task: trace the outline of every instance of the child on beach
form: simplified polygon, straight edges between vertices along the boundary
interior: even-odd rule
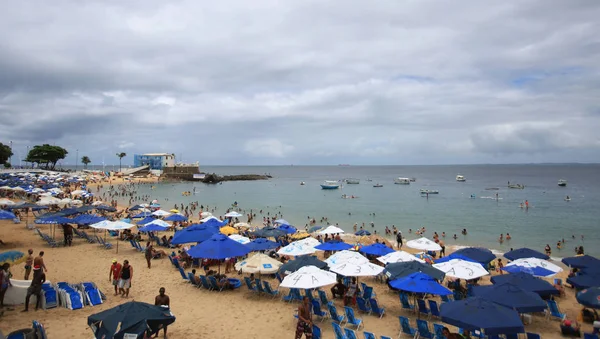
[[[503,265],[502,260],[503,259],[499,258],[497,260],[497,272],[500,272],[498,273],[503,274]]]

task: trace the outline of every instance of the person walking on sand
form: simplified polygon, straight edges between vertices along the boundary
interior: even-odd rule
[[[109,281],[112,281],[112,285],[114,286],[114,291],[115,291],[114,295],[117,296],[119,293],[118,288],[118,284],[122,267],[115,258],[114,260],[113,258],[109,273]]]
[[[295,335],[295,339],[301,339],[303,334],[304,334],[307,339],[312,339],[312,318],[310,301],[308,297],[304,296],[302,304],[298,307],[298,321]]]
[[[10,281],[11,275],[9,269],[10,268],[10,264],[8,263],[4,263],[0,268],[0,308],[4,308],[4,298],[7,291],[10,286],[12,286]]]
[[[151,261],[153,257],[153,246],[149,241],[145,250],[145,258],[147,262],[147,266],[149,270],[151,267]]]
[[[155,297],[155,305],[157,306],[161,306],[165,307],[169,309],[170,307],[170,298],[165,293],[165,289],[166,288],[162,287],[159,289],[159,293],[160,294]],[[164,338],[167,338],[167,326],[163,327],[164,333]],[[159,328],[154,338],[158,337],[159,331],[160,333],[160,328]]]
[[[43,259],[44,253],[44,251],[40,251],[38,256],[34,258],[33,265],[35,266],[33,267],[38,266],[46,272],[47,272],[47,268],[46,267]]]
[[[26,257],[25,264],[25,271],[24,280],[29,280],[29,276],[31,272],[33,265],[34,260],[33,253],[33,249],[29,249]]]
[[[133,269],[131,265],[130,267],[128,260],[124,260],[120,273],[119,286],[118,284],[119,289],[119,293],[122,294],[123,299],[124,298],[128,298],[129,292],[131,286],[131,282],[133,274]]]
[[[36,312],[41,306],[42,296],[42,285],[46,282],[46,277],[40,266],[34,266],[33,271],[33,278],[30,287],[28,287],[26,296],[25,301],[25,309],[21,312],[28,312],[29,302],[32,295],[36,295],[36,304],[35,308]]]

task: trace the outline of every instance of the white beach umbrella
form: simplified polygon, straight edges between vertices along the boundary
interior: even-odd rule
[[[235,224],[234,223],[234,227],[249,227],[251,226],[247,223],[243,222],[240,222]]]
[[[523,258],[512,261],[505,266],[519,266],[528,268],[532,268],[540,267],[553,272],[556,273],[562,272],[563,270],[562,268],[546,260],[541,259],[537,258]]]
[[[91,224],[90,227],[98,229],[113,230],[123,230],[132,228],[135,225],[120,221],[111,221],[105,220],[95,224]]]
[[[16,204],[11,200],[5,198],[1,198],[3,199],[0,199],[0,205],[12,206]]]
[[[72,192],[71,191],[71,195],[76,196],[83,195],[81,194],[86,194],[87,192],[88,191],[80,190],[76,190]]]
[[[408,247],[420,250],[427,251],[437,251],[441,250],[441,246],[433,241],[424,237],[417,239],[408,241],[406,244]]]
[[[321,287],[334,284],[336,283],[336,274],[323,270],[311,265],[309,266],[305,266],[285,277],[279,287],[306,289],[309,289]]]
[[[0,190],[13,190],[12,187],[8,186],[5,185],[5,186],[0,187]]]
[[[59,188],[55,188],[57,187],[49,189],[46,191],[57,194],[64,192]]]
[[[160,209],[156,211],[151,213],[152,215],[157,216],[167,216],[171,214],[172,213],[162,210],[161,211]]]
[[[33,189],[32,188],[31,193],[41,193],[45,192],[45,190],[41,188],[36,187],[36,188]]]
[[[290,223],[284,219],[278,219],[274,221],[274,224],[278,225],[276,224],[282,225],[280,224],[285,224],[289,225]]]
[[[346,250],[337,252],[324,261],[331,267],[343,263],[350,261],[355,262],[363,262],[368,264],[369,260],[361,254],[357,252]]]
[[[225,217],[232,218],[236,218],[243,217],[243,215],[235,211],[232,211],[224,215]]]
[[[334,265],[330,267],[330,271],[337,273],[344,276],[356,277],[361,276],[375,276],[381,273],[384,269],[384,267],[360,260],[354,259],[355,260],[350,260]]]
[[[39,194],[40,197],[51,197],[53,194],[50,192],[47,192]]]
[[[205,217],[199,221],[203,223],[208,221],[212,219],[219,221],[217,222],[222,222],[221,220],[213,216],[207,216],[209,217]]]
[[[416,261],[421,263],[425,263],[425,261],[407,252],[403,251],[396,251],[387,254],[376,259],[384,264],[402,262]]]
[[[321,244],[317,239],[310,237],[305,238],[294,242],[292,244],[297,243],[295,244],[300,244],[306,246],[313,247],[317,246]]]
[[[11,190],[18,192],[23,192],[26,190],[21,187],[17,186],[18,187],[15,187]]]
[[[242,236],[238,234],[233,234],[228,237],[233,240],[242,244],[246,244],[251,242],[249,238],[247,237]]]
[[[320,234],[335,234],[344,233],[344,230],[336,226],[331,225],[326,228],[318,232]]]
[[[276,252],[281,255],[297,256],[310,254],[314,254],[317,250],[313,246],[309,246],[309,245],[297,242],[294,242],[282,248]]]
[[[171,227],[171,225],[164,221],[159,219],[156,219],[146,224],[143,225],[145,226],[152,225],[156,225],[161,227],[165,227],[166,228]]]
[[[252,273],[269,274],[273,274],[277,272],[282,264],[281,262],[266,255],[261,253],[258,253],[246,259],[235,264],[235,269],[244,273]]]
[[[453,259],[446,262],[435,264],[432,266],[444,272],[447,276],[456,278],[461,279],[469,280],[478,278],[484,276],[489,275],[489,273],[481,264],[460,259]]]
[[[101,201],[96,201],[94,202],[90,205],[95,206],[103,205],[105,203]]]
[[[201,217],[210,217],[214,215],[210,212],[202,212],[201,215]]]
[[[51,197],[45,197],[36,202],[37,205],[45,206],[50,205],[55,205],[59,204],[61,200],[57,198]]]
[[[70,204],[73,205],[83,205],[83,201],[77,199],[73,199],[75,200],[72,200]]]

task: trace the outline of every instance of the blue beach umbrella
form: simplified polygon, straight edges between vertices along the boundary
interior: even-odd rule
[[[148,217],[153,215],[149,212],[143,212],[141,213],[140,213],[134,216],[131,217],[134,219],[139,218],[143,218]]]
[[[5,210],[0,210],[0,220],[11,220],[16,218],[16,215],[13,213],[9,211]]]
[[[581,256],[570,257],[564,258],[563,257],[562,262],[567,265],[574,268],[585,268],[589,267],[600,266],[600,260],[594,257],[587,255],[583,255]]]
[[[274,221],[274,224],[278,224],[282,225],[285,224],[289,225],[290,223],[284,219],[278,219]]]
[[[14,251],[9,251],[1,253],[0,254],[0,265],[4,265],[2,264],[7,263],[13,265],[17,264],[25,260],[25,256],[23,252],[12,250]]]
[[[12,210],[19,209],[26,209],[31,208],[33,209],[43,207],[43,209],[48,209],[48,207],[46,206],[41,206],[29,203],[23,203],[21,204],[16,205],[12,206],[10,206],[7,208]]]
[[[600,287],[591,287],[581,291],[576,294],[576,298],[579,303],[585,306],[597,309],[600,309]]]
[[[98,205],[100,206],[95,206],[95,209],[100,210],[101,210],[109,212],[115,212],[116,210],[117,209],[111,206],[103,205]]]
[[[297,232],[297,230],[294,226],[287,224],[283,224],[279,226],[278,229],[283,231],[287,233],[288,234],[292,234]]]
[[[504,254],[504,257],[512,261],[519,259],[526,258],[535,258],[547,260],[549,259],[549,256],[537,251],[527,248],[520,248],[508,252]]]
[[[76,223],[72,221],[74,220],[68,218],[57,216],[58,217],[39,218],[34,221],[37,224],[65,224]]]
[[[535,276],[544,277],[554,276],[557,273],[545,268],[538,266],[534,267],[530,267],[515,265],[511,265],[509,266],[505,266],[502,270],[511,273],[519,273],[521,272],[529,274]]]
[[[452,254],[458,255],[462,255],[475,261],[479,263],[484,267],[496,258],[496,257],[490,250],[486,248],[474,247],[466,247],[468,248],[463,248],[456,251]]]
[[[187,252],[192,258],[215,259],[222,259],[243,256],[250,252],[250,249],[225,235],[219,233],[214,235],[209,239],[189,249]]]
[[[136,210],[143,209],[144,207],[140,205],[136,205],[128,209],[131,211]]]
[[[372,234],[369,231],[365,230],[359,230],[359,231],[355,233],[355,235],[360,236],[367,236]]]
[[[453,253],[449,255],[439,259],[435,260],[435,263],[442,263],[447,262],[454,259],[458,259],[471,262],[478,263],[480,263],[479,262],[464,255]],[[486,265],[481,265],[484,266]]]
[[[542,312],[547,308],[546,302],[536,293],[524,290],[514,284],[508,283],[503,283],[503,284],[480,286],[475,286],[473,289],[474,296],[483,298],[509,308],[517,310],[519,313]]]
[[[294,272],[303,267],[308,266],[315,266],[320,269],[325,269],[328,265],[314,256],[306,255],[296,257],[296,259],[289,261],[280,267],[279,272],[288,275]]]
[[[319,230],[323,229],[323,226],[313,226],[308,229],[308,233],[313,233]]]
[[[206,226],[202,224],[195,224],[184,229],[176,232],[174,235],[171,243],[177,245],[175,244],[194,243],[199,243],[207,240],[219,232],[219,228],[211,226]]]
[[[443,280],[445,276],[444,272],[430,265],[422,263],[415,261],[411,261],[407,262],[400,262],[387,264],[384,271],[386,275],[390,280],[394,280],[399,278],[404,277],[417,272],[421,272],[439,281]]]
[[[392,287],[399,290],[415,293],[424,293],[438,295],[448,295],[453,293],[450,290],[436,282],[433,278],[426,274],[421,272],[416,272],[406,276],[390,281],[389,284]]]
[[[136,225],[144,225],[149,223],[157,219],[153,218],[155,217],[149,216],[137,222],[136,221]]]
[[[216,219],[211,219],[199,225],[202,225],[208,227],[215,227],[219,228],[227,225],[229,223],[226,221],[220,221]]]
[[[333,240],[331,241],[325,242],[314,247],[315,249],[325,251],[338,251],[351,249],[353,246],[344,242],[340,241]]]
[[[165,221],[169,221],[178,222],[186,221],[189,219],[183,215],[179,214],[172,214],[164,219]]]
[[[150,223],[149,225],[139,228],[138,231],[143,232],[157,231],[156,232],[164,231],[169,227],[166,227],[155,224]]]
[[[287,234],[286,232],[277,228],[269,227],[265,227],[254,232],[254,235],[258,237],[264,237],[266,238],[273,237],[275,238],[283,236]]]
[[[249,248],[252,251],[262,251],[272,249],[274,249],[280,246],[280,244],[276,242],[268,240],[269,239],[263,238],[258,238],[244,245]]]
[[[500,275],[491,277],[491,282],[494,284],[510,283],[519,287],[524,290],[536,293],[543,297],[551,295],[558,295],[561,293],[548,282],[532,275],[525,273],[521,272],[516,274]]]
[[[600,273],[592,273],[590,274],[584,273],[567,279],[566,281],[570,284],[577,289],[583,289],[593,287],[600,287]]]
[[[479,297],[471,297],[463,300],[443,303],[440,308],[441,321],[471,331],[480,330],[484,330],[486,335],[513,334],[524,332],[523,324],[517,311],[497,304]]]
[[[382,256],[392,252],[394,252],[394,250],[381,243],[376,243],[371,245],[365,246],[360,249],[360,252],[366,254],[378,256]]]

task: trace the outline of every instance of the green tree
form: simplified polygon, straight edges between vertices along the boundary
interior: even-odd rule
[[[47,144],[41,145],[35,145],[29,152],[25,161],[35,163],[39,165],[44,164],[46,169],[54,170],[57,162],[62,159],[66,158],[68,151],[60,146],[51,145]]]
[[[119,172],[123,171],[122,170],[121,167],[121,162],[122,158],[126,156],[126,153],[124,152],[120,152],[122,153],[116,153],[116,156],[119,157]]]
[[[10,158],[13,154],[11,147],[2,143],[0,143],[0,164],[4,164],[7,163]]]
[[[84,166],[87,170],[87,165],[92,162],[88,156],[84,156],[81,158],[81,162],[85,165]]]

